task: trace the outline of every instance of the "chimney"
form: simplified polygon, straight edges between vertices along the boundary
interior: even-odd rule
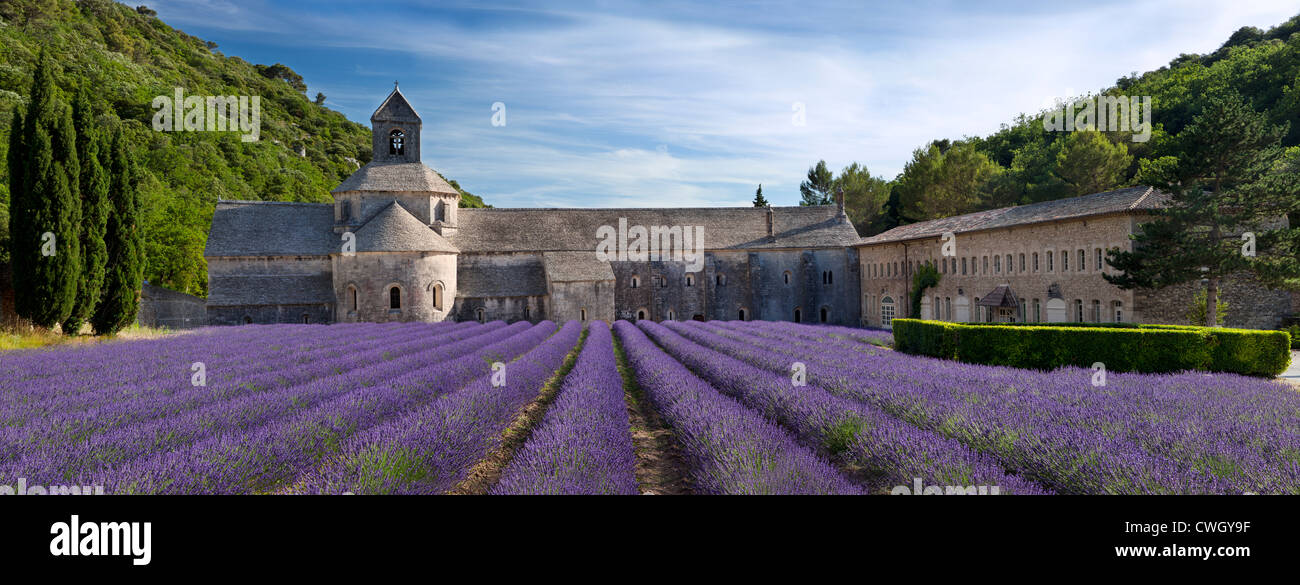
[[[769,243],[775,241],[774,228],[774,211],[770,205],[766,207],[766,218],[767,240]]]
[[[836,191],[836,201],[838,209],[836,218],[843,220],[848,218],[845,210],[845,199],[843,187],[839,187]]]

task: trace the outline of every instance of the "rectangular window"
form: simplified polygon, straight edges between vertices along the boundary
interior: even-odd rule
[[[1023,274],[1026,270],[1026,255],[1022,252],[1019,256],[1019,271]]]
[[[961,260],[961,274],[965,276],[968,272],[968,266],[967,259],[963,257]]]
[[[984,256],[982,266],[982,273],[986,275],[989,273],[989,260],[988,256]]]
[[[1039,271],[1039,253],[1033,253],[1032,258],[1032,268],[1035,273]]]
[[[1041,307],[1039,299],[1033,299],[1033,314],[1034,322],[1041,322]]]
[[[1013,259],[1012,255],[1008,254],[1005,259],[1006,263],[1006,269],[1008,273],[1014,273]]]
[[[1086,254],[1085,250],[1080,249],[1078,252],[1078,271],[1086,271]]]
[[[994,273],[1001,273],[1001,263],[1000,256],[994,256]]]
[[[1068,251],[1061,251],[1060,256],[1062,265],[1061,270],[1063,273],[1069,271],[1069,256]]]
[[[1103,271],[1103,258],[1102,249],[1098,248],[1095,251],[1095,270],[1099,271]]]
[[[1046,269],[1047,267],[1047,272],[1052,272],[1054,269],[1054,257],[1055,253],[1050,251],[1046,253],[1047,264]]]
[[[1081,323],[1084,322],[1084,314],[1083,301],[1076,298],[1075,305],[1075,322]],[[1063,262],[1063,271],[1065,266]]]

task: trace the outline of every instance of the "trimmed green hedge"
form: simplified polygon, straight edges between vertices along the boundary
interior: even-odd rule
[[[1167,325],[1139,325],[1127,323],[1073,324],[1014,324],[956,323],[896,318],[893,322],[894,346],[900,351],[973,363],[1050,370],[1067,365],[1089,368],[1095,362],[1104,363],[1108,371],[1154,373],[1196,370],[1274,377],[1285,371],[1289,363],[1291,339],[1287,332]]]

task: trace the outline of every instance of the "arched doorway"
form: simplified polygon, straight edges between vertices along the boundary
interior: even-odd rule
[[[797,308],[793,312],[793,323],[801,323],[801,309]]]

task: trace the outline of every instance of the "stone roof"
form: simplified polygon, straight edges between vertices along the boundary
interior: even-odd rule
[[[340,237],[333,232],[333,208],[332,204],[251,201],[219,201],[216,205],[204,253],[204,257],[243,256],[324,256],[339,249]]]
[[[331,274],[305,275],[279,274],[265,274],[263,275],[213,276],[209,278],[209,295],[207,301],[208,306],[309,304],[331,303],[335,301]]]
[[[1014,308],[1019,307],[1019,301],[1015,294],[1007,284],[1002,284],[997,286],[993,291],[981,297],[977,304],[978,306],[1008,308]]]
[[[487,297],[505,297],[538,296],[546,295],[548,291],[542,258],[538,255],[526,255],[501,261],[494,259],[482,260],[460,255],[457,264],[457,284],[456,297],[480,298]]]
[[[905,225],[862,240],[863,244],[884,243],[940,236],[946,232],[959,233],[1001,228],[1066,219],[1073,219],[1108,214],[1155,210],[1169,200],[1168,194],[1145,186],[1137,186],[1077,197],[984,211]]]
[[[597,209],[513,208],[460,209],[458,227],[450,239],[462,252],[549,251],[594,251],[598,242],[597,229],[606,225],[617,228],[620,218],[627,218],[628,226],[704,226],[704,250],[796,248],[828,248],[848,246],[859,242],[859,237],[851,223],[837,218],[837,206],[773,207],[775,237],[769,240],[767,233],[767,209],[744,207],[692,208],[615,208]]]
[[[432,229],[410,213],[398,203],[394,201],[375,214],[369,221],[356,231],[357,252],[442,252],[455,253],[459,251]]]
[[[396,86],[371,116],[371,122],[383,120],[403,122],[408,121],[421,121],[420,116]]]
[[[330,193],[364,191],[397,192],[408,192],[458,194],[458,191],[432,169],[420,162],[408,162],[404,163],[372,161],[352,174]]]
[[[575,282],[598,281],[611,281],[615,278],[609,262],[598,260],[594,250],[575,252],[548,252],[543,254],[546,276],[550,282]]]

